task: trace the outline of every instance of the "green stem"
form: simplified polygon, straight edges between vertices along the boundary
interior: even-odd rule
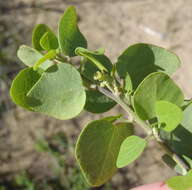
[[[129,115],[129,116],[133,117],[133,120],[137,123],[144,129],[147,134],[147,135],[151,135],[152,133],[152,131],[150,127],[142,120],[134,113],[130,107],[117,96],[113,95],[112,93],[105,89],[100,87],[98,87],[98,90],[105,95],[112,99],[120,105]]]

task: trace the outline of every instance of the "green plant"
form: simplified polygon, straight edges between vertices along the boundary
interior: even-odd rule
[[[68,7],[59,23],[58,38],[49,27],[43,24],[37,25],[33,31],[32,40],[33,48],[24,45],[19,48],[18,52],[18,56],[24,64],[29,66],[18,73],[13,82],[10,91],[11,98],[18,105],[28,110],[42,113],[62,120],[74,118],[84,109],[89,112],[100,114],[109,110],[117,104],[121,106],[128,114],[128,119],[124,119],[122,115],[106,117],[89,123],[83,130],[78,139],[76,146],[76,157],[82,171],[88,183],[92,186],[100,186],[113,176],[117,169],[125,166],[131,163],[139,157],[146,147],[150,139],[154,139],[164,148],[165,152],[163,159],[169,166],[182,175],[171,179],[167,180],[167,184],[174,190],[189,190],[192,186],[192,177],[191,173],[192,163],[192,151],[191,147],[192,141],[192,107],[191,100],[185,100],[182,90],[179,87],[170,77],[180,66],[180,60],[175,54],[163,48],[150,44],[139,43],[128,47],[118,58],[117,62],[114,65],[105,54],[103,48],[93,51],[87,49],[87,42],[85,38],[78,28],[76,11],[74,7]],[[134,135],[134,125],[136,124],[145,130],[146,134],[145,139]],[[80,56],[79,64],[75,64],[72,58],[75,56]]]

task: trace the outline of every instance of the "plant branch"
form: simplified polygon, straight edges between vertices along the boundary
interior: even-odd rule
[[[160,135],[156,135],[152,129],[147,124],[147,123],[140,119],[128,105],[119,97],[115,95],[111,92],[110,91],[100,87],[98,87],[98,90],[102,93],[108,97],[112,99],[120,105],[129,115],[129,116],[133,117],[133,119],[138,125],[144,129],[147,134],[147,137],[153,135],[157,141],[163,149],[168,155],[172,157],[172,158],[182,169],[184,174],[187,174],[187,172],[189,169],[188,165],[182,160],[182,158],[170,149],[165,143],[159,136]]]
[[[130,117],[133,117],[133,120],[143,128],[147,134],[147,135],[151,135],[152,134],[152,130],[151,129],[144,121],[139,118],[138,117],[126,103],[121,100],[118,96],[116,96],[109,91],[103,88],[99,87],[98,86],[98,90],[102,93],[108,97],[112,99],[116,102],[128,113]]]

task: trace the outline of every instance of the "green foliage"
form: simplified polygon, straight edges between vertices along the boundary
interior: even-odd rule
[[[170,132],[174,130],[180,123],[182,121],[183,113],[181,109],[177,106],[176,105],[166,101],[157,101],[156,104],[156,113],[158,120],[159,123],[165,131]]]
[[[121,113],[120,115],[113,116],[109,116],[104,118],[103,119],[112,123],[113,123],[122,117]]]
[[[133,89],[132,82],[129,74],[127,74],[125,78],[124,84],[125,82],[124,87],[124,89],[127,96],[128,96],[132,93]]]
[[[70,6],[72,7],[68,7],[64,14],[59,23],[59,37],[58,35],[59,41],[59,46],[62,52],[66,53],[64,54],[69,56],[71,56],[69,57],[75,56],[75,49],[78,47],[82,47],[86,48],[87,46],[87,42],[85,38],[81,32],[80,31],[77,24],[77,15],[74,7]]]
[[[36,83],[39,79],[41,76],[41,74],[37,71],[35,71],[31,68],[26,68],[19,72],[19,73],[15,78],[12,83],[10,91],[10,95],[14,103],[18,104],[20,106],[29,110],[33,110],[32,109],[29,103],[30,102],[30,98],[27,95],[27,94]]]
[[[58,45],[56,44],[58,44],[57,39],[55,35],[47,25],[43,24],[38,24],[34,29],[32,35],[32,44],[33,46],[36,50],[41,51],[45,49],[46,50],[47,50],[49,46],[50,47],[54,49],[56,49]],[[45,43],[46,38],[47,40]],[[48,37],[47,35],[48,32]]]
[[[142,138],[132,135],[134,136],[127,137],[123,142],[121,145],[119,153],[117,160],[117,167],[119,168],[126,167],[124,166],[128,165],[137,159],[141,154],[144,150],[146,146],[147,142]]]
[[[115,102],[109,98],[98,91],[94,90],[87,90],[86,93],[86,103],[84,108],[88,111],[94,113],[102,113],[107,111],[114,107],[116,104],[116,102]]]
[[[51,67],[42,74],[39,80],[30,90],[27,95],[30,99],[30,104],[33,110],[52,116],[59,119],[69,119],[74,117],[80,113],[84,106],[85,102],[85,92],[83,88],[81,79],[79,73],[71,66],[67,64],[61,63]]]
[[[172,79],[170,75],[178,69],[180,65],[180,59],[171,52],[163,48],[154,45],[141,43],[130,46],[124,51],[118,59],[117,63],[113,64],[105,54],[103,47],[93,52],[87,49],[87,41],[79,29],[77,21],[77,16],[75,8],[71,6],[67,8],[60,20],[57,37],[47,25],[41,24],[37,25],[33,31],[32,42],[34,49],[24,45],[19,48],[17,54],[20,59],[27,67],[20,71],[13,81],[11,86],[10,93],[12,100],[18,105],[28,110],[38,112],[60,119],[70,119],[78,115],[83,109],[93,113],[102,113],[111,109],[117,104],[123,108],[125,112],[129,113],[128,119],[123,119],[122,115],[114,116],[109,116],[97,121],[90,122],[81,133],[78,139],[76,150],[76,157],[85,177],[90,185],[95,186],[101,185],[113,176],[118,167],[123,167],[131,163],[139,157],[143,151],[151,137],[160,143],[164,149],[166,153],[163,159],[169,166],[182,175],[186,174],[192,167],[192,108],[191,99],[184,101],[184,96],[182,91]],[[172,178],[168,183],[173,190],[181,190],[179,188],[190,176]],[[133,126],[135,123],[146,131],[146,137],[142,138],[134,135]],[[48,144],[42,142],[38,145],[39,150],[49,152],[58,158],[58,153],[51,150]],[[73,62],[72,56],[78,56],[78,63]],[[185,189],[191,184],[187,182]],[[65,188],[72,189],[70,185]],[[65,165],[62,160],[60,164]],[[58,190],[61,186],[56,186]]]
[[[191,190],[192,186],[192,176],[191,172],[192,174],[191,170],[186,176],[177,176],[170,178],[172,179],[167,180],[166,184],[169,185],[167,186],[174,190]]]
[[[117,168],[116,166],[116,162],[120,147],[121,144],[124,139],[129,136],[133,133],[132,125],[129,123],[122,123],[114,125],[108,121],[103,119],[104,120],[100,120],[94,121],[88,124],[81,133],[76,146],[76,156],[81,168],[83,171],[84,175],[90,185],[95,186],[99,186],[106,182],[115,172]]]
[[[57,38],[53,32],[49,31],[47,32],[42,36],[40,40],[40,44],[43,49],[49,51],[47,50],[56,49],[58,48],[58,42]]]
[[[33,68],[24,69],[24,70],[20,72],[13,82],[11,88],[10,93],[12,98],[15,103],[27,109],[46,114],[54,117],[60,119],[69,119],[79,114],[83,108],[85,103],[85,92],[83,88],[81,79],[79,74],[76,69],[69,65],[64,63],[60,63],[50,67],[44,72],[40,75],[38,72],[33,70]]]
[[[94,64],[95,64],[96,67],[101,71],[111,71],[112,69],[112,64],[108,57],[103,54],[104,52],[100,50],[104,50],[102,49],[101,49],[94,51],[90,51],[84,48],[77,48],[75,51],[77,55],[83,56],[84,57]]]
[[[34,49],[30,47],[23,45],[21,46],[20,46],[17,52],[17,55],[20,60],[27,66],[31,67],[35,65],[35,63],[42,59],[44,57],[41,53]],[[50,60],[45,60],[44,63],[42,63],[40,67],[45,70],[53,64]]]
[[[120,77],[125,78],[127,73],[129,74],[131,79],[133,83],[133,88],[136,89],[136,87],[140,84],[143,79],[151,73],[159,71],[162,71],[168,74],[172,74],[173,73],[177,70],[180,65],[180,61],[178,57],[174,54],[170,52],[163,48],[154,45],[148,44],[138,43],[140,44],[136,44],[129,47],[119,56],[117,64],[117,71]]]
[[[51,60],[55,58],[57,53],[56,52],[55,50],[51,50],[47,53],[41,58],[33,65],[34,70],[37,70],[41,65],[47,61]],[[47,67],[47,64],[46,65]]]
[[[170,133],[168,133],[162,132],[161,135],[164,140],[174,151],[175,152],[183,157],[189,165],[190,167],[192,160],[192,150],[191,146],[192,142],[192,116],[191,118],[192,112],[192,104],[190,104],[184,109],[183,114],[183,118],[180,124],[175,130]]]
[[[161,72],[156,72],[147,76],[141,83],[136,90],[134,94],[134,106],[135,110],[139,117],[143,120],[148,120],[153,118],[156,117],[156,111],[155,104],[156,106],[156,101],[163,100],[168,101],[179,106],[181,106],[184,100],[183,94],[179,87],[175,84],[175,83],[168,75]]]

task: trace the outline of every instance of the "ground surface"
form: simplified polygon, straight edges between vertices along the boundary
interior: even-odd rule
[[[105,46],[107,55],[115,61],[117,56],[126,48],[133,43],[142,42],[152,43],[170,49],[179,55],[183,63],[182,67],[173,77],[185,91],[188,98],[192,96],[192,32],[192,0],[92,0],[28,0],[7,0],[0,2],[0,29],[1,35],[5,35],[8,39],[3,46],[10,59],[14,60],[15,50],[14,43],[21,44],[30,44],[31,28],[38,23],[45,23],[57,30],[57,22],[67,5],[75,5],[78,10],[80,21],[80,27],[82,31],[88,39],[90,49],[94,49]],[[94,115],[83,112],[79,118],[69,121],[60,121],[37,114],[30,113],[19,108],[15,108],[11,103],[8,103],[10,110],[4,114],[0,124],[0,149],[1,153],[0,158],[0,175],[15,172],[22,169],[29,168],[41,168],[47,176],[46,168],[53,162],[44,155],[40,155],[34,151],[34,141],[42,136],[50,137],[60,131],[64,131],[72,142],[78,134],[81,127],[93,118],[98,118]],[[171,170],[164,165],[160,160],[162,153],[157,145],[152,142],[141,158],[129,167],[120,171],[112,180],[118,190],[125,190],[132,186],[147,183],[164,180],[168,177],[175,174]],[[7,99],[8,94],[6,87],[1,87],[3,90],[3,100]],[[118,108],[106,114],[115,113],[119,113],[120,109]],[[15,72],[13,62],[8,64]],[[3,72],[7,71],[7,66],[3,66]],[[143,134],[139,130],[138,133]]]

